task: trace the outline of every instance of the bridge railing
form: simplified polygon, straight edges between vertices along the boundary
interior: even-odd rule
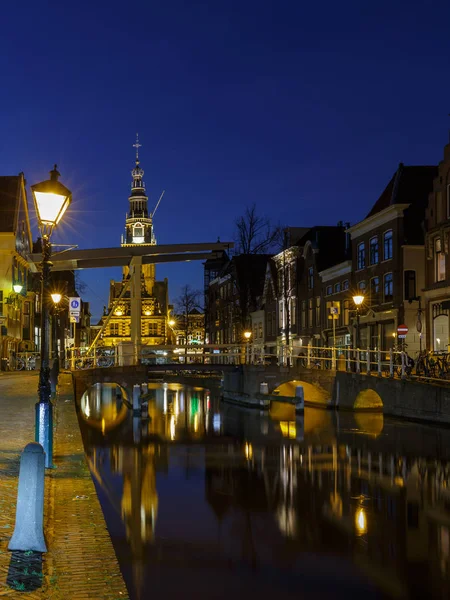
[[[142,345],[136,348],[132,343],[108,347],[98,347],[88,355],[87,348],[69,348],[66,355],[66,368],[74,370],[101,367],[126,366],[139,364],[148,365],[189,365],[189,369],[196,364],[209,365],[238,365],[252,362],[248,346],[242,344],[222,345],[213,344],[207,345],[194,344],[181,346],[171,345]]]

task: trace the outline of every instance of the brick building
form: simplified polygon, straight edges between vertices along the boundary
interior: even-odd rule
[[[444,156],[438,167],[432,190],[428,197],[426,216],[426,238],[425,285],[423,290],[421,307],[426,309],[426,316],[427,347],[436,351],[448,351],[449,345],[450,278],[449,251],[450,219],[450,143],[444,147]]]
[[[424,287],[424,222],[428,196],[438,169],[432,166],[404,166],[401,162],[398,168],[365,219],[348,229],[352,242],[353,293],[361,293],[366,298],[361,310],[361,324],[360,333],[361,347],[387,350],[396,344],[397,325],[406,324],[409,330],[406,340],[408,350],[413,356],[420,346],[419,333],[416,328],[418,307],[418,291]]]

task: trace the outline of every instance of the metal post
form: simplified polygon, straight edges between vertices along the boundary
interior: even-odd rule
[[[356,369],[357,373],[360,373],[360,352],[358,348],[356,351]]]
[[[394,375],[393,366],[393,362],[394,350],[393,347],[390,353],[390,365],[389,367],[390,375],[391,379]]]
[[[401,353],[401,378],[404,379],[406,378],[406,372],[405,368],[406,360],[406,354],[403,350]]]
[[[366,370],[367,374],[370,374],[371,366],[371,356],[370,349],[368,346],[367,351],[367,363]]]
[[[331,366],[332,370],[336,370],[336,350],[335,346],[333,346],[332,351],[332,364]]]
[[[50,331],[49,322],[48,295],[50,282],[49,278],[51,267],[50,257],[51,255],[51,247],[48,233],[42,236],[42,255],[41,302],[41,360],[38,389],[39,400],[35,407],[35,441],[41,444],[44,449],[45,455],[45,467],[50,469],[53,465],[53,422],[52,405],[50,400],[51,394],[49,358],[49,335]]]
[[[382,376],[382,360],[381,356],[382,356],[380,348],[378,348],[378,376]]]
[[[310,368],[311,364],[311,348],[310,343],[308,343],[307,350],[307,367]]]

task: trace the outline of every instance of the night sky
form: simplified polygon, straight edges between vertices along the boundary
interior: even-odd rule
[[[428,2],[413,0],[367,2],[233,1],[42,2],[28,1],[2,3],[0,47],[0,175],[12,175],[24,170],[28,185],[45,179],[56,161],[64,182],[73,192],[73,203],[55,240],[82,248],[118,246],[123,231],[134,159],[133,143],[138,130],[142,144],[141,159],[151,209],[164,188],[167,192],[155,216],[155,231],[159,244],[233,239],[235,218],[256,201],[259,212],[284,225],[303,226],[361,220],[366,214],[401,161],[407,164],[438,164],[450,129],[450,3],[446,0]],[[202,287],[201,262],[157,267],[157,278],[169,277],[172,301],[184,283]],[[120,270],[82,272],[95,319],[107,302],[109,278],[120,277]]]

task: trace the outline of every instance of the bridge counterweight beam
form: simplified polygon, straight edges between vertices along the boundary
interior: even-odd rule
[[[142,262],[142,256],[134,256],[131,260],[130,267],[131,289],[130,310],[131,308],[131,340],[133,344],[134,356],[134,364],[138,364],[140,356],[141,342],[141,284]]]

